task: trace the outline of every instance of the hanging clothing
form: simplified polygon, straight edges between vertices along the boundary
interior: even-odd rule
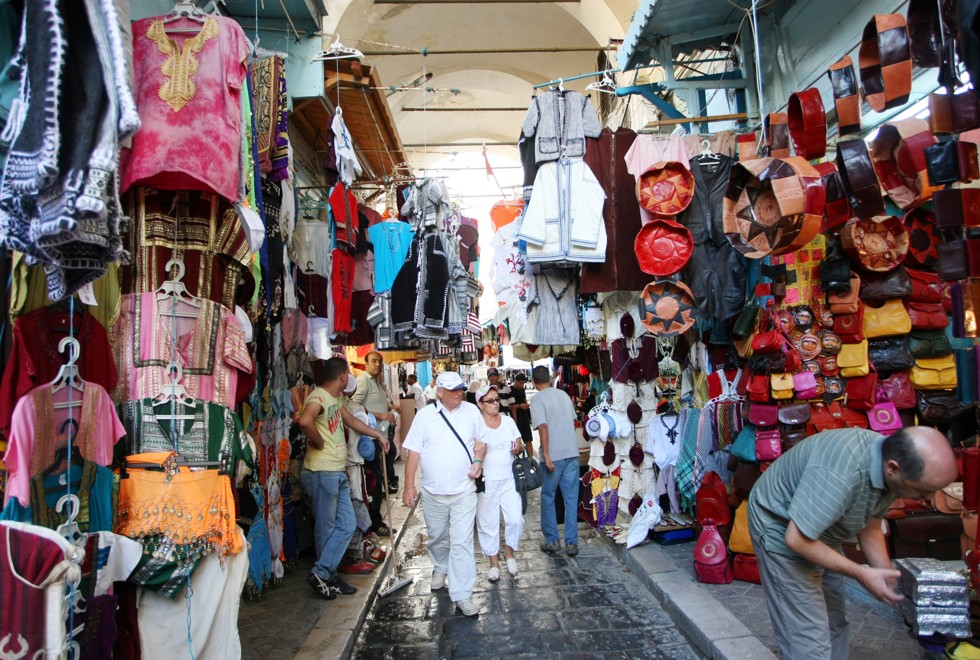
[[[544,345],[568,345],[577,346],[580,342],[580,332],[577,314],[577,302],[576,298],[577,276],[571,269],[549,268],[537,273],[532,277],[532,291],[529,297],[528,312],[528,322],[534,329],[534,339],[536,343]]]
[[[70,545],[64,538],[52,530],[16,522],[1,522],[0,527],[0,587],[7,603],[17,603],[16,607],[5,607],[0,610],[0,639],[5,649],[14,643],[21,657],[64,658],[67,639],[65,622],[67,616],[66,573],[73,562],[65,557],[71,556]]]
[[[131,149],[123,151],[120,168],[122,192],[139,183],[162,189],[212,191],[231,201],[238,200],[242,141],[241,94],[246,74],[246,61],[250,48],[242,28],[233,19],[208,14],[202,25],[185,17],[165,26],[162,17],[147,18],[133,22],[133,38],[136,97],[142,128],[133,138]],[[199,28],[199,32],[184,35],[168,34],[167,27]],[[204,121],[212,130],[200,130]]]
[[[664,136],[649,134],[639,134],[626,152],[624,158],[628,171],[636,180],[658,162],[670,161],[677,162],[689,169],[691,156],[689,148],[681,136],[674,135]]]
[[[81,393],[74,391],[75,400],[81,399],[81,406],[60,410],[55,410],[51,384],[46,384],[33,389],[19,400],[12,417],[9,441],[4,460],[8,473],[4,502],[16,497],[24,507],[30,503],[30,479],[54,463],[56,450],[67,445],[69,428],[63,425],[70,415],[80,423],[72,441],[73,451],[77,451],[84,458],[104,466],[111,465],[114,445],[125,435],[125,430],[119,420],[107,392],[99,385],[85,382]],[[59,400],[65,400],[64,395],[59,395]]]
[[[441,231],[433,231],[413,240],[404,264],[393,282],[390,299],[393,328],[396,332],[412,332],[418,339],[446,339],[449,334],[460,334],[463,323],[463,310],[468,309],[471,294],[468,287],[470,279],[460,262],[450,239]]]
[[[659,376],[657,342],[655,338],[649,335],[644,335],[631,339],[620,338],[613,341],[610,346],[611,367],[613,380],[620,383],[653,381]]]
[[[280,144],[279,124],[281,120],[281,102],[285,94],[285,77],[286,61],[282,56],[277,55],[255,60],[249,68],[252,81],[252,97],[253,115],[255,119],[259,171],[265,176],[273,172],[273,153],[279,154],[285,145]],[[272,176],[270,180],[279,181],[278,177]]]
[[[605,194],[595,177],[583,161],[564,159],[556,163],[546,163],[539,169],[535,182],[535,190],[525,212],[518,239],[527,242],[527,262],[563,261],[574,262],[602,262],[606,254],[606,235],[602,215],[602,207]]]
[[[351,322],[351,311],[355,265],[354,258],[344,249],[335,249],[332,253],[332,274],[331,278],[333,309],[333,328],[336,333],[350,333],[353,329]]]
[[[255,282],[251,274],[252,254],[247,237],[235,209],[218,195],[211,193],[160,191],[144,187],[138,187],[127,195],[128,212],[132,219],[127,248],[131,256],[131,263],[123,265],[121,281],[123,293],[138,293],[154,291],[172,276],[165,266],[171,258],[180,258],[185,268],[183,282],[191,295],[212,300],[232,310],[236,304],[246,304],[254,292]]]
[[[544,162],[557,160],[561,157],[580,158],[585,155],[585,137],[598,137],[602,128],[594,108],[588,98],[574,91],[549,90],[533,97],[522,124],[522,131],[525,136],[534,138],[535,161],[539,164]]]
[[[339,182],[334,186],[329,195],[330,212],[335,224],[335,233],[334,238],[336,246],[345,246],[353,251],[356,247],[359,230],[358,205],[357,200],[343,182]]]
[[[330,250],[331,240],[329,223],[321,221],[315,218],[304,216],[297,221],[291,244],[293,260],[302,272],[312,272],[323,277],[330,277]]]
[[[494,251],[489,273],[498,304],[504,304],[516,301],[526,297],[529,286],[528,278],[530,273],[524,257],[514,236],[519,223],[510,223],[501,228],[491,239],[490,244]]]
[[[405,201],[400,210],[401,217],[408,219],[415,230],[423,228],[434,228],[443,229],[445,225],[445,220],[450,211],[450,203],[449,194],[443,181],[435,179],[422,179],[411,183],[408,187]]]
[[[378,293],[390,290],[395,278],[405,261],[411,243],[415,236],[415,231],[408,223],[397,221],[387,221],[370,226],[368,233],[375,252],[374,267],[374,290]]]
[[[85,460],[82,466],[73,465],[68,469],[48,475],[39,474],[30,480],[30,502],[25,508],[17,498],[12,498],[0,513],[0,520],[24,522],[54,530],[68,520],[68,509],[58,512],[55,505],[66,493],[66,483],[77,480],[70,490],[79,499],[79,508],[73,519],[82,533],[112,532],[114,512],[116,508],[116,500],[114,490],[114,475],[111,469]]]
[[[27,256],[20,252],[12,252],[11,281],[9,300],[9,314],[12,321],[23,315],[42,308],[51,306],[53,302],[49,297],[43,267],[27,265]],[[120,263],[109,264],[105,274],[91,284],[97,305],[86,306],[76,299],[75,304],[77,314],[87,309],[104,328],[110,328],[118,316],[120,292],[119,276],[120,272]]]
[[[331,128],[335,137],[334,146],[336,157],[336,169],[342,182],[349,185],[364,172],[354,149],[352,137],[342,117],[342,111],[338,110],[331,123]]]
[[[700,320],[712,320],[721,323],[740,313],[744,306],[746,281],[748,274],[747,260],[736,251],[724,234],[723,223],[723,204],[733,160],[722,156],[716,164],[703,163],[696,158],[690,161],[690,167],[695,179],[695,194],[690,206],[677,219],[691,231],[695,245],[692,257],[682,271],[683,279],[691,288],[695,299],[695,316]]]
[[[626,167],[624,156],[637,138],[637,133],[627,128],[619,128],[614,131],[607,128],[602,130],[598,138],[587,138],[584,160],[602,187],[605,197],[602,213],[607,240],[605,258],[602,262],[583,264],[580,293],[591,293],[642,290],[652,279],[639,268],[633,244],[642,224],[639,204],[636,197],[635,180]]]
[[[131,401],[157,395],[169,380],[166,366],[174,359],[184,369],[181,383],[191,397],[235,408],[238,379],[253,373],[252,361],[237,321],[231,311],[214,302],[201,299],[197,319],[177,318],[178,338],[172,339],[172,319],[164,306],[168,301],[158,301],[155,292],[123,295],[121,314],[113,330],[113,348],[119,375],[119,383],[113,393],[113,399],[118,402]]]
[[[174,420],[178,426],[176,451],[190,460],[214,461],[225,460],[230,461],[232,477],[238,477],[257,465],[256,451],[251,437],[245,433],[237,414],[229,408],[206,401],[195,401],[193,408],[177,404],[175,410],[176,415],[194,415],[192,420]],[[118,413],[125,436],[122,447],[127,455],[149,452],[174,451],[174,440],[171,423],[171,401],[146,398],[119,404]]]
[[[60,353],[57,349],[60,339],[68,336],[70,313],[43,307],[18,318],[13,325],[13,343],[0,386],[0,430],[9,430],[12,413],[20,398],[36,387],[51,381],[69,358],[68,353]],[[117,386],[117,372],[107,333],[100,323],[87,310],[74,315],[74,336],[83,348],[75,362],[81,378],[111,391]]]

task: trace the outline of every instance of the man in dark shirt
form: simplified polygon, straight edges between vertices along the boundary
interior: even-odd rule
[[[510,389],[510,395],[508,401],[508,406],[516,422],[519,431],[524,442],[528,456],[533,458],[534,454],[532,442],[531,415],[525,389],[527,378],[526,373],[518,372]]]

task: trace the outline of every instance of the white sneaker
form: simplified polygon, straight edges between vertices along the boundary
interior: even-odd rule
[[[498,567],[494,566],[489,569],[488,574],[488,580],[492,583],[497,582],[500,578],[500,572]]]
[[[433,572],[431,583],[431,591],[435,591],[443,589],[446,585],[447,581],[447,575],[442,573],[437,572]]]
[[[477,616],[480,612],[480,608],[469,599],[463,599],[465,600],[456,601],[455,604],[463,614],[468,617],[472,617]]]
[[[515,558],[507,558],[506,563],[508,572],[513,576],[516,576],[518,572],[518,566]]]

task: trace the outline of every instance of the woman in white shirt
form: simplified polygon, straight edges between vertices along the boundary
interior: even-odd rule
[[[487,576],[491,583],[499,580],[500,516],[503,512],[505,536],[505,555],[508,572],[515,577],[518,569],[514,553],[518,548],[524,525],[521,499],[516,489],[512,469],[513,457],[521,453],[523,442],[519,431],[513,419],[500,413],[500,394],[493,385],[481,387],[476,394],[477,404],[489,429],[487,453],[483,461],[483,472],[486,483],[485,492],[477,495],[477,528],[482,553],[489,558],[491,566]]]

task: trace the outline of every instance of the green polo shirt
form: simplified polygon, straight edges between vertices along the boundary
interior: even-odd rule
[[[762,543],[766,552],[799,557],[784,544],[788,523],[792,519],[805,537],[820,540],[838,551],[843,542],[854,538],[867,524],[870,518],[881,518],[896,497],[885,489],[881,454],[883,435],[866,429],[848,428],[827,431],[815,435],[800,443],[773,463],[752,488],[749,500],[749,524],[753,543]]]

